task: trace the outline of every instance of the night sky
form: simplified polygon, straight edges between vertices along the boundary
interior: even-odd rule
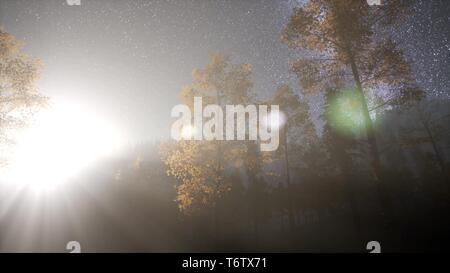
[[[177,96],[182,86],[191,83],[191,72],[194,67],[203,67],[211,53],[218,52],[228,55],[235,63],[250,63],[253,67],[254,91],[262,97],[269,96],[281,83],[289,83],[300,93],[296,78],[288,70],[288,61],[296,55],[280,42],[280,34],[294,7],[302,2],[293,0],[274,1],[270,0],[227,1],[185,0],[181,1],[117,0],[81,0],[81,6],[68,6],[65,0],[0,0],[0,25],[24,42],[26,52],[43,60],[45,65],[39,86],[41,91],[55,100],[62,99],[76,101],[115,121],[116,125],[127,133],[130,142],[169,136],[171,122],[170,109],[178,103]],[[418,81],[431,95],[448,96],[450,84],[450,2],[445,0],[415,1],[416,15],[406,25],[395,31],[395,39],[402,45],[413,65]],[[313,103],[312,108],[318,110]]]

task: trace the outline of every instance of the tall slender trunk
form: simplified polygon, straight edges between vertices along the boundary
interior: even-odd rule
[[[219,179],[216,183],[216,194],[213,206],[214,228],[216,245],[219,241],[219,215],[218,217],[219,212],[218,203],[220,187],[221,171],[221,159],[222,149],[220,144],[218,144],[217,153],[217,161],[216,178]]]
[[[440,154],[436,141],[431,130],[427,124],[423,122],[422,123],[426,131],[427,135],[429,139],[436,158],[439,166],[443,174],[446,175],[446,170],[445,163],[443,159]]]
[[[294,231],[295,225],[295,220],[293,210],[293,202],[291,192],[291,182],[290,167],[288,151],[288,124],[287,122],[283,131],[284,146],[285,168],[286,176],[287,190],[288,208],[289,226],[289,230],[293,235]]]
[[[328,120],[325,130],[328,130],[329,138],[328,149],[331,155],[332,160],[337,163],[340,170],[340,176],[343,181],[345,181],[344,195],[348,198],[350,207],[351,219],[355,234],[355,240],[359,242],[362,240],[361,217],[360,212],[358,208],[354,182],[352,171],[353,166],[351,157],[347,154],[346,149],[351,146],[352,143],[338,134],[334,133],[332,126]],[[330,101],[335,99],[336,94],[333,89],[328,89],[326,95],[327,104],[326,105],[326,113],[330,114]]]
[[[337,145],[331,149],[336,154],[334,155],[337,159],[338,165],[341,170],[341,175],[345,182],[346,187],[345,194],[348,198],[351,212],[352,222],[355,233],[355,239],[358,241],[362,240],[361,218],[357,203],[353,177],[351,174],[351,159],[346,154],[345,149],[341,146],[345,145],[341,141],[337,141],[339,142],[334,144]],[[338,136],[334,136],[335,139],[340,137]]]
[[[388,223],[392,222],[393,218],[391,213],[393,208],[391,200],[388,194],[387,189],[383,177],[380,155],[376,139],[372,121],[365,96],[362,87],[359,71],[356,64],[353,53],[348,49],[349,60],[357,91],[360,99],[365,126],[366,135],[368,140],[371,163],[375,179],[378,198],[382,207],[383,213]]]
[[[222,147],[219,139],[217,142],[217,150],[216,159],[217,163],[216,170],[216,177],[218,180],[216,181],[216,185],[215,194],[216,194],[213,206],[214,206],[213,210],[215,239],[216,245],[217,246],[219,242],[219,220],[218,211],[219,213],[218,205],[218,201],[221,181],[220,180],[222,177]],[[216,90],[216,95],[217,105],[221,106],[222,108],[221,99],[221,95],[220,90]]]
[[[257,248],[259,245],[259,225],[260,219],[258,209],[258,199],[257,201],[258,195],[258,189],[256,184],[256,180],[253,174],[250,174],[250,179],[252,184],[253,190],[253,192],[251,200],[251,208],[253,216],[253,232],[255,247]]]
[[[450,179],[448,176],[447,168],[446,167],[445,162],[440,153],[439,150],[436,140],[429,126],[425,121],[422,115],[422,113],[420,113],[420,117],[421,121],[422,124],[425,129],[427,136],[429,139],[438,164],[443,176],[443,178],[446,183],[447,184],[445,186],[450,199]]]
[[[250,184],[249,187],[250,195],[251,209],[253,216],[253,233],[255,245],[256,249],[259,245],[259,233],[260,217],[258,209],[258,199],[260,196],[258,185],[258,181],[256,175],[259,169],[253,168],[253,169],[247,165],[246,170]],[[245,145],[247,146],[247,151],[251,157],[258,157],[257,144],[253,142],[249,142]]]
[[[219,233],[219,224],[218,213],[219,215],[218,208],[217,199],[214,204],[213,211],[213,215],[214,233],[214,239],[216,247],[219,247],[219,238],[220,240]]]

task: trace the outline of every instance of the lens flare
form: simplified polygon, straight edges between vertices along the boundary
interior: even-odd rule
[[[364,116],[362,110],[361,98],[359,94],[352,90],[344,91],[330,102],[329,109],[327,115],[327,119],[333,129],[339,133],[343,135],[356,135],[360,134],[365,127],[365,123]]]

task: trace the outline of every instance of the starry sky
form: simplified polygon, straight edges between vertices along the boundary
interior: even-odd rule
[[[45,65],[39,85],[41,91],[55,100],[62,99],[76,101],[115,121],[121,130],[126,131],[130,142],[148,140],[169,136],[171,120],[170,109],[178,103],[177,96],[182,86],[190,83],[192,69],[206,65],[210,53],[219,52],[229,56],[234,63],[250,63],[253,67],[254,91],[263,98],[269,96],[280,84],[289,83],[297,92],[301,93],[296,78],[288,70],[288,63],[296,54],[280,42],[280,34],[294,7],[299,5],[305,0],[226,0],[163,0],[159,1],[141,0],[81,0],[81,6],[68,6],[65,0],[0,0],[0,25],[25,43],[24,49],[27,53],[44,61]],[[419,83],[431,94],[439,96],[448,96],[450,84],[450,2],[446,0],[416,0],[415,5],[416,15],[406,24],[395,32],[395,39],[401,44],[412,63]],[[317,117],[319,108],[312,102],[312,110]]]
[[[415,76],[418,82],[427,92],[431,96],[435,96],[448,98],[450,95],[450,1],[444,0],[426,0],[422,1],[414,1],[415,16],[397,31],[393,35],[394,39],[398,42],[405,51],[408,58],[412,64],[415,72]]]

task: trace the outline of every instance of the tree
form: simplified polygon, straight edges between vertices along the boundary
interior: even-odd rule
[[[286,184],[288,191],[287,195],[289,227],[291,234],[294,230],[295,224],[293,200],[292,192],[290,192],[292,183],[291,178],[291,165],[289,153],[290,149],[289,144],[289,134],[295,133],[297,135],[296,140],[301,150],[296,152],[304,152],[311,147],[312,144],[317,137],[314,125],[310,119],[309,106],[307,102],[299,99],[288,85],[281,85],[270,100],[270,104],[279,105],[281,110],[284,115],[284,126],[281,130],[281,139],[282,149],[276,152],[276,156],[284,161],[285,170]]]
[[[342,128],[342,124],[336,124],[340,122],[344,122],[346,121],[333,118],[332,117],[335,113],[332,105],[340,94],[334,90],[327,90],[325,97],[325,104],[324,119],[326,122],[324,126],[322,140],[326,150],[329,152],[328,156],[332,170],[330,172],[339,177],[346,183],[345,193],[348,198],[351,211],[353,225],[355,230],[355,235],[357,239],[361,240],[361,219],[356,200],[356,193],[354,185],[354,178],[352,177],[353,161],[351,156],[348,151],[355,144],[355,140],[342,135],[338,133],[338,128]]]
[[[216,144],[196,141],[182,140],[184,141],[164,143],[161,148],[164,162],[167,168],[167,174],[176,178],[180,182],[177,186],[177,195],[176,199],[179,209],[186,214],[190,214],[203,207],[211,204],[222,193],[226,190],[226,185],[221,183],[222,179],[221,172],[217,169]]]
[[[38,79],[41,66],[41,62],[28,56],[21,51],[22,44],[12,35],[0,28],[0,145],[8,145],[14,143],[14,138],[13,134],[14,130],[24,126],[31,116],[33,114],[47,102],[47,98],[38,92],[36,85],[36,80]],[[8,159],[0,159],[5,162]]]
[[[168,174],[178,179],[179,183],[177,187],[178,193],[176,199],[182,212],[190,213],[201,207],[212,206],[216,238],[217,239],[219,225],[217,211],[218,201],[225,192],[229,191],[231,186],[225,178],[225,167],[234,167],[244,160],[244,155],[247,150],[243,141],[224,142],[220,140],[200,141],[183,140],[178,142],[166,144],[162,149],[163,159],[168,169]],[[218,54],[213,54],[210,58],[209,62],[204,69],[193,69],[193,84],[183,88],[180,95],[182,101],[192,109],[194,97],[202,97],[203,105],[215,104],[222,108],[227,104],[247,104],[250,100],[250,91],[252,84],[250,79],[251,71],[251,66],[247,64],[237,65],[231,64],[228,59]]]
[[[430,100],[424,100],[412,108],[412,116],[417,118],[414,125],[408,127],[404,126],[401,131],[402,135],[401,142],[405,146],[428,144],[432,151],[431,155],[432,160],[436,163],[440,170],[445,181],[447,181],[447,187],[450,193],[450,185],[449,174],[445,160],[439,144],[440,142],[448,137],[449,128],[445,125],[450,117],[450,114],[439,111],[439,102]],[[445,108],[445,103],[442,108]]]
[[[339,0],[310,0],[306,5],[296,9],[283,33],[282,40],[292,48],[302,50],[304,57],[292,63],[292,69],[297,75],[304,90],[310,93],[324,91],[329,87],[338,88],[352,86],[359,100],[359,104],[369,148],[370,161],[377,186],[378,195],[385,214],[389,214],[392,210],[391,205],[382,176],[382,167],[372,119],[370,114],[371,108],[368,102],[371,97],[382,98],[384,104],[391,104],[400,103],[419,94],[410,94],[415,90],[410,67],[397,45],[384,30],[397,24],[411,13],[408,1],[400,0],[387,1],[381,6],[376,8],[368,5],[366,1],[356,0],[343,1]]]

